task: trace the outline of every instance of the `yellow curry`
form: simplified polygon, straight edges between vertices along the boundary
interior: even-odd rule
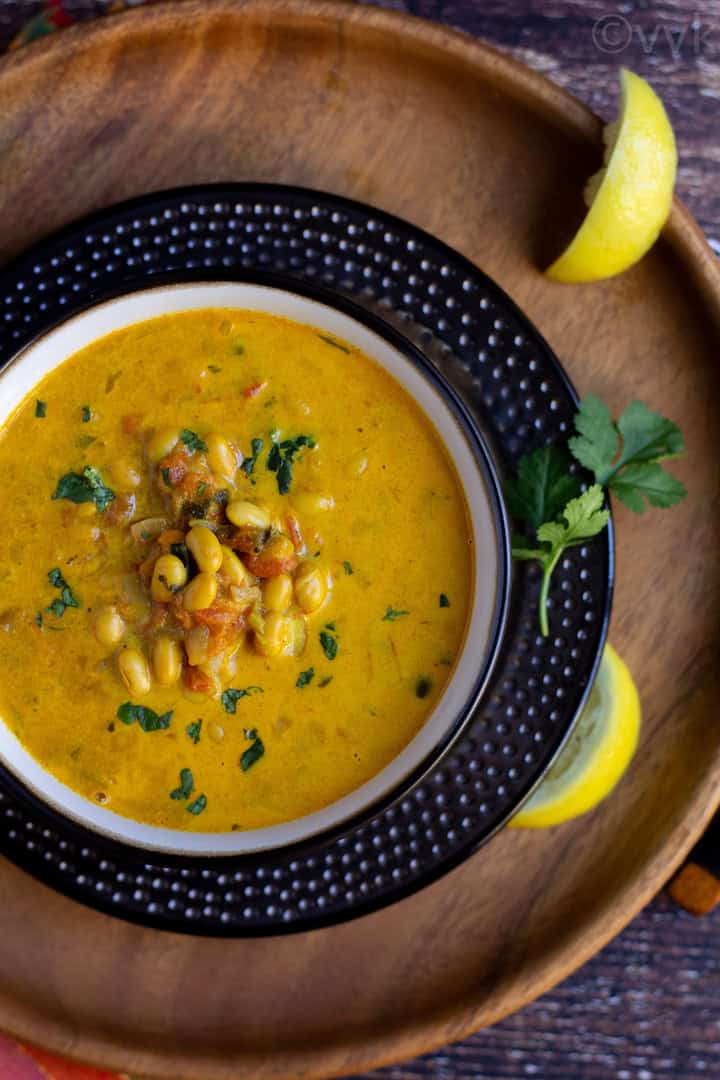
[[[151,825],[208,832],[271,826],[316,811],[355,789],[386,766],[417,733],[444,687],[462,643],[472,586],[471,536],[459,481],[431,424],[399,384],[360,351],[307,325],[248,310],[210,309],[157,318],[110,334],[74,355],[40,383],[0,432],[5,515],[0,537],[0,714],[30,753],[64,784],[111,810]]]

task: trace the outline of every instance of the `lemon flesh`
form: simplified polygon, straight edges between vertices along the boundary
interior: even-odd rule
[[[637,746],[641,713],[637,689],[625,664],[613,648],[606,644],[595,681],[581,714],[568,742],[538,788],[510,822],[511,826],[537,828],[558,824],[582,814],[593,808],[611,792],[626,770]]]
[[[621,106],[619,120],[605,127],[606,152],[604,169],[589,180],[585,194],[590,208],[580,228],[567,248],[547,270],[545,275],[555,281],[569,283],[586,282],[610,277],[623,271],[638,261],[654,243],[670,212],[677,165],[677,153],[673,131],[661,101],[647,82],[627,69],[621,69]]]

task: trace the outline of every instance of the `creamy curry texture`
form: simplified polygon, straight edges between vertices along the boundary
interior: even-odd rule
[[[74,355],[37,387],[0,433],[0,459],[5,511],[0,538],[0,714],[30,753],[62,782],[108,809],[148,824],[208,832],[271,826],[317,810],[354,790],[388,764],[416,734],[444,687],[462,643],[472,588],[471,540],[464,500],[456,475],[432,426],[397,382],[358,350],[309,326],[261,313],[216,308],[157,318],[111,334]]]

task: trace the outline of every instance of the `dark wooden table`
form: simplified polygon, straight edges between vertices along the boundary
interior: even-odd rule
[[[400,1066],[365,1074],[355,1080],[418,1080],[422,1077],[437,1080],[523,1080],[684,1080],[695,1077],[720,1078],[720,912],[697,920],[677,909],[665,895],[660,895],[619,937],[570,979],[513,1017],[457,1045]],[[664,99],[678,135],[681,162],[678,188],[720,254],[720,0],[682,0],[678,2],[570,0],[380,0],[386,6],[454,25],[508,52],[571,90],[603,116],[612,116],[617,100],[617,67],[623,63],[651,80]],[[41,3],[0,0],[0,49],[24,18],[42,8]],[[106,6],[99,0],[67,0],[66,6],[79,16],[90,17]]]

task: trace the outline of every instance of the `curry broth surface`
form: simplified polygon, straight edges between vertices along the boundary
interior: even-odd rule
[[[259,828],[306,815],[351,792],[388,764],[417,733],[445,685],[463,640],[472,588],[471,540],[462,490],[437,434],[400,385],[356,348],[332,345],[314,328],[258,312],[210,309],[156,318],[111,334],[77,353],[36,387],[0,433],[5,513],[0,538],[0,713],[29,752],[60,781],[117,813],[152,825],[206,831]],[[193,698],[179,686],[154,688],[138,702],[172,718],[168,729],[149,732],[117,720],[117,708],[131,696],[118,677],[115,652],[99,644],[93,633],[93,612],[106,604],[142,605],[134,563],[128,556],[127,527],[110,526],[105,513],[52,496],[62,474],[91,464],[109,484],[113,462],[122,457],[148,476],[144,448],[147,432],[164,425],[223,434],[247,457],[256,436],[266,442],[251,479],[238,471],[237,488],[250,499],[263,499],[281,509],[303,492],[323,492],[334,498],[334,509],[297,516],[334,582],[323,610],[308,617],[307,649],[300,657],[263,657],[244,645],[233,687],[258,686],[264,691],[241,698],[232,716],[218,698]],[[297,456],[290,494],[279,496],[276,475],[265,467],[270,432],[312,434],[318,447]],[[58,616],[46,609],[59,594],[46,575],[57,566],[81,603]],[[187,800],[170,798],[183,768],[192,770],[194,792],[208,799],[203,813],[189,814]],[[138,490],[134,521],[161,512],[156,489],[145,481]],[[238,766],[253,728],[264,742],[264,756],[245,771]],[[327,623],[334,625],[338,656],[329,661],[318,638]],[[200,740],[193,742],[185,729],[202,717]],[[298,675],[314,668],[310,684],[297,687]],[[45,417],[36,416],[36,400],[45,402]],[[254,397],[242,392],[265,383]]]

